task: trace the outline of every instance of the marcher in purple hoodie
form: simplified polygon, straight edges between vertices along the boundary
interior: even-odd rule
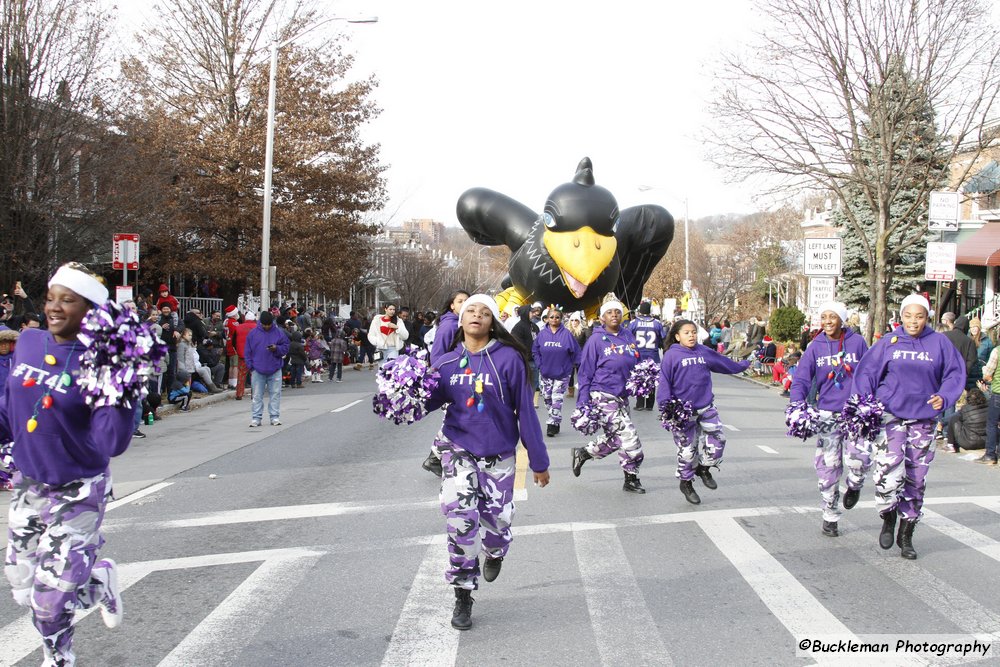
[[[895,540],[903,558],[915,559],[917,554],[912,545],[912,536],[921,512],[929,464],[934,458],[933,439],[936,415],[944,409],[955,404],[965,388],[966,365],[958,350],[946,337],[928,326],[929,303],[922,295],[912,294],[904,299],[901,306],[902,326],[885,335],[871,347],[856,369],[852,393],[861,397],[872,395],[884,405],[883,432],[875,443],[874,479],[876,494],[876,505],[883,522],[878,544],[884,549],[891,549],[897,513],[902,516]]]
[[[805,402],[814,384],[818,387],[818,406],[820,415],[814,464],[822,500],[822,534],[833,537],[839,536],[838,523],[841,513],[838,504],[840,493],[839,482],[846,466],[846,492],[843,499],[844,509],[851,509],[857,503],[864,480],[871,463],[870,443],[845,437],[837,427],[845,402],[850,396],[854,373],[869,347],[862,337],[843,327],[848,315],[844,303],[832,302],[821,307],[820,320],[822,330],[807,347],[797,366],[790,390],[790,403]]]
[[[248,333],[245,348],[245,359],[248,370],[252,372],[251,384],[252,390],[252,399],[251,404],[252,416],[250,427],[260,427],[263,415],[263,396],[266,389],[269,395],[268,409],[271,426],[280,426],[280,405],[283,359],[289,350],[290,342],[284,331],[274,325],[274,316],[265,310],[260,316],[257,326]]]
[[[631,332],[621,326],[625,308],[619,301],[610,300],[602,304],[599,312],[602,325],[595,326],[581,353],[578,375],[579,389],[577,404],[591,403],[605,414],[604,437],[588,443],[585,447],[572,449],[572,472],[578,477],[585,462],[590,459],[601,459],[617,450],[625,478],[623,490],[627,492],[645,494],[637,473],[644,457],[640,440],[630,416],[626,382],[639,357],[634,338]]]
[[[431,410],[448,404],[442,427],[435,440],[435,449],[440,452],[443,469],[440,497],[442,512],[446,515],[449,558],[446,580],[455,588],[456,598],[452,626],[462,631],[471,628],[472,591],[478,589],[480,551],[485,557],[482,577],[489,583],[497,578],[512,538],[510,528],[514,512],[515,451],[519,440],[524,443],[536,485],[544,487],[549,482],[549,461],[528,382],[527,350],[523,350],[500,323],[497,303],[488,295],[478,294],[467,298],[459,314],[460,327],[455,348],[439,360],[440,383],[426,406]]]
[[[724,431],[714,400],[711,373],[737,374],[749,368],[750,361],[736,362],[704,345],[698,344],[698,328],[692,321],[680,319],[674,323],[667,336],[669,346],[661,362],[656,400],[661,409],[667,401],[674,398],[690,403],[695,412],[695,418],[686,424],[682,432],[672,432],[678,450],[676,476],[680,478],[680,489],[688,503],[699,504],[700,498],[693,487],[693,478],[697,474],[708,489],[716,489],[717,485],[710,472],[711,467],[718,467],[722,460],[726,442]]]
[[[580,348],[574,336],[562,324],[563,313],[554,305],[549,307],[545,316],[545,325],[533,341],[532,355],[540,376],[541,395],[548,412],[546,435],[550,437],[559,433],[562,419],[562,405],[574,366],[579,363]]]
[[[464,302],[470,295],[465,290],[457,290],[450,295],[434,325],[434,335],[430,343],[429,357],[431,365],[436,365],[437,360],[446,352],[452,349],[458,329],[458,314]],[[436,452],[432,444],[431,450],[420,466],[440,478],[442,474],[442,467],[440,453]]]
[[[74,665],[72,647],[74,611],[100,606],[105,624],[111,629],[121,624],[122,612],[116,566],[111,559],[96,559],[103,540],[100,529],[112,489],[109,460],[127,450],[134,430],[134,407],[116,406],[91,408],[71,379],[80,368],[80,357],[85,345],[77,339],[84,317],[94,306],[108,301],[108,289],[82,265],[72,263],[60,267],[49,281],[45,307],[48,329],[24,329],[18,341],[0,405],[0,441],[14,440],[13,458],[18,470],[14,476],[8,524],[8,540],[4,569],[16,602],[31,609],[34,625],[42,637],[45,665]]]

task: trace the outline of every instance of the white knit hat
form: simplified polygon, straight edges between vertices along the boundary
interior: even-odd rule
[[[95,277],[85,272],[67,265],[62,265],[48,281],[48,287],[59,285],[67,288],[98,306],[102,305],[108,301],[109,295],[108,289]]]
[[[500,320],[499,308],[495,300],[487,294],[474,294],[467,299],[462,305],[459,314],[459,322],[468,307],[473,304],[482,304],[487,306],[490,310],[495,320]]]
[[[599,316],[603,317],[606,312],[613,309],[617,309],[624,314],[625,308],[621,302],[613,300],[610,300],[603,303],[599,311]]]
[[[930,315],[930,307],[926,298],[920,294],[911,294],[906,297],[903,300],[900,307],[900,313],[910,305],[920,305]]]
[[[828,302],[821,307],[820,312],[821,316],[823,312],[833,312],[840,318],[842,326],[847,321],[848,317],[846,305],[840,302]]]

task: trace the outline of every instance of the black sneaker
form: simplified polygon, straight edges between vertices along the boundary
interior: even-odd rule
[[[488,556],[485,559],[485,564],[483,568],[483,576],[486,582],[494,582],[499,575],[502,567],[503,558],[492,558]]]
[[[860,489],[848,489],[843,498],[843,505],[845,509],[852,509],[858,502],[860,495]]]
[[[453,627],[459,630],[466,630],[472,627],[471,611],[474,600],[471,595],[471,591],[465,589],[455,588],[455,594],[456,600],[451,623]]]
[[[556,425],[554,424],[548,424],[547,427],[546,431],[546,435],[547,437],[551,437],[555,435],[557,431],[556,430]]]
[[[646,490],[642,486],[637,474],[625,472],[625,480],[623,486],[623,491],[638,494],[645,494]]]
[[[575,477],[579,477],[581,472],[582,467],[586,460],[592,458],[585,448],[572,448],[571,452],[572,454],[572,472]]]
[[[148,437],[140,430],[136,429],[133,434],[132,438],[142,439]]]
[[[822,534],[829,537],[835,537],[839,536],[838,528],[838,524],[836,521],[830,522],[824,520],[822,527]]]

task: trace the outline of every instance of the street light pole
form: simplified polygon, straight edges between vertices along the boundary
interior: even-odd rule
[[[269,308],[270,241],[272,192],[273,152],[276,97],[277,58],[279,49],[313,30],[333,21],[344,21],[350,23],[378,23],[378,17],[351,18],[343,17],[332,17],[280,43],[276,40],[271,41],[267,118],[266,146],[265,153],[263,207],[262,244],[260,277],[261,283],[260,295],[261,301],[260,307],[263,311]]]
[[[689,222],[688,199],[686,196],[684,200],[685,214],[684,225],[685,247],[685,282],[690,283],[689,274]]]

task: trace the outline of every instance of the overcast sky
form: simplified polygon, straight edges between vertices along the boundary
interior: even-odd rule
[[[742,39],[754,18],[747,0],[717,0],[711,3],[670,3],[645,0],[509,0],[503,3],[468,0],[339,0],[329,4],[329,15],[376,15],[380,22],[366,25],[329,24],[316,32],[341,30],[351,34],[358,78],[373,73],[381,83],[375,95],[383,113],[366,131],[367,141],[380,143],[391,198],[381,221],[394,226],[409,218],[431,218],[456,226],[455,203],[463,190],[476,186],[492,187],[539,211],[549,191],[572,178],[577,161],[588,155],[593,161],[597,183],[611,190],[622,206],[658,202],[682,219],[687,196],[691,217],[756,210],[749,187],[726,184],[725,174],[707,163],[698,138],[708,121],[706,107],[713,85],[712,60],[721,49]],[[142,4],[119,0],[124,20],[139,22]]]

